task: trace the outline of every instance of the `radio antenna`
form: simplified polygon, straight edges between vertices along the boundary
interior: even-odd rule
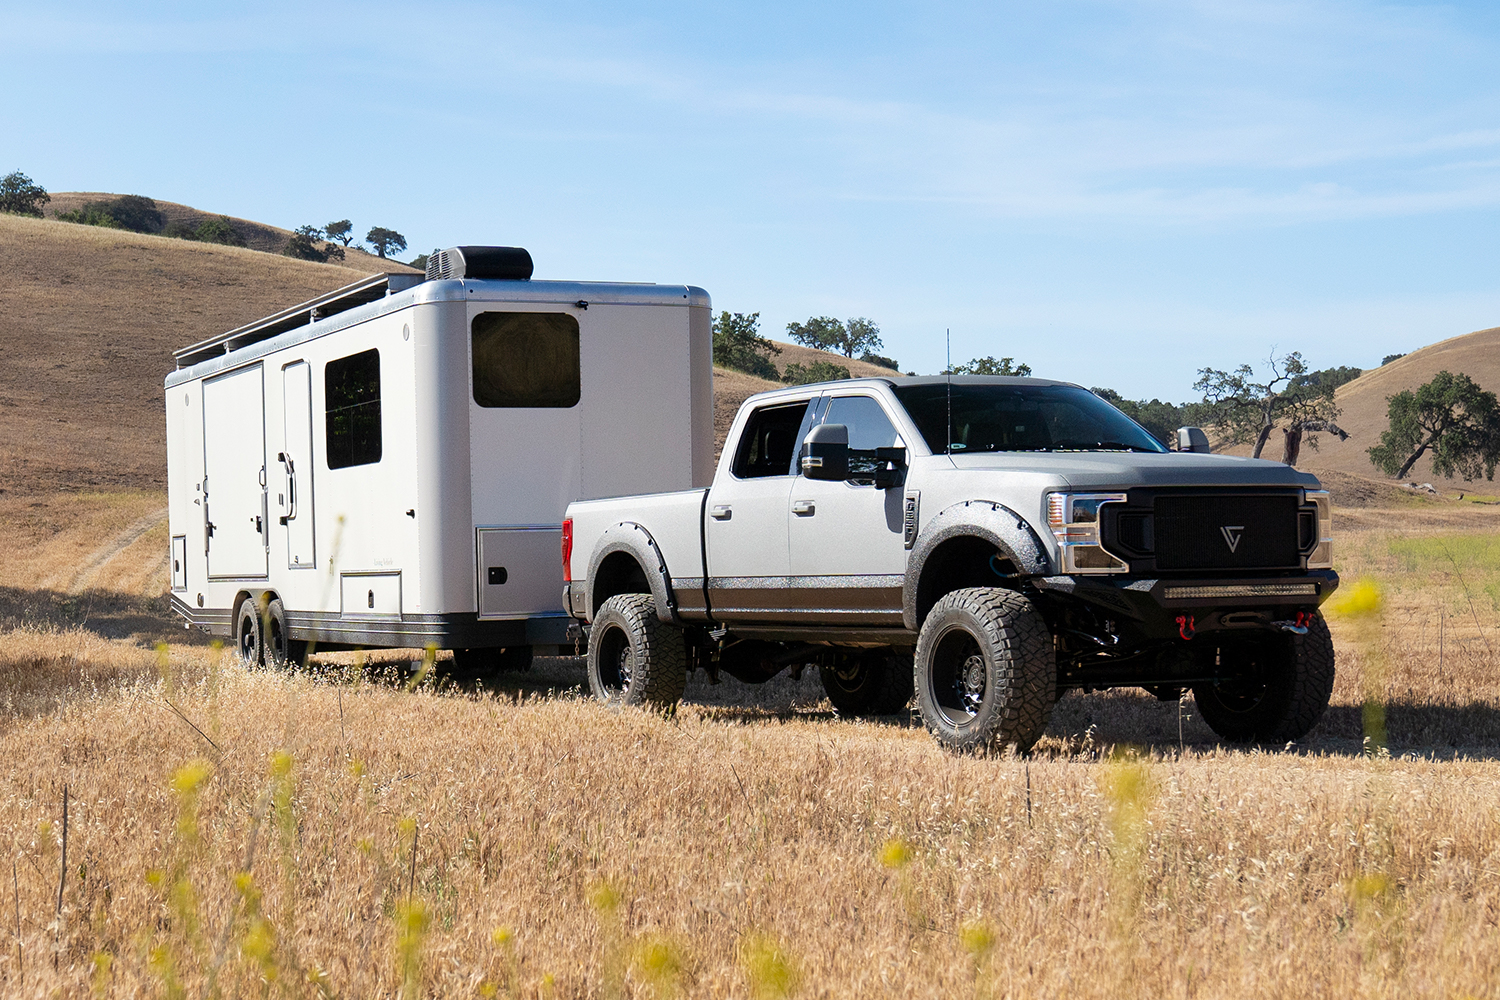
[[[945,371],[947,390],[947,432],[945,440],[945,454],[951,455],[952,433],[952,418],[951,377],[952,373],[951,356],[951,329],[945,327],[945,341],[947,358]]]

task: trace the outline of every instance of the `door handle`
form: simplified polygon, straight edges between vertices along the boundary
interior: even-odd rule
[[[710,509],[710,515],[713,519],[720,520],[729,520],[732,516],[732,507],[728,505],[716,505]]]
[[[815,503],[810,500],[799,500],[793,502],[792,511],[796,516],[811,516],[815,514]]]

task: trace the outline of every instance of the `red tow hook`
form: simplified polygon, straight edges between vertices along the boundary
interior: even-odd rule
[[[1195,617],[1191,615],[1176,616],[1176,622],[1179,628],[1179,634],[1184,641],[1188,641],[1194,638],[1195,632]]]
[[[1309,627],[1314,617],[1314,613],[1306,611],[1297,611],[1294,616],[1296,625],[1305,629]]]

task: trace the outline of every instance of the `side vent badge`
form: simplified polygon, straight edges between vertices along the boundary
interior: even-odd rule
[[[920,491],[912,490],[905,493],[903,508],[903,537],[905,549],[909,550],[913,548],[918,532]]]

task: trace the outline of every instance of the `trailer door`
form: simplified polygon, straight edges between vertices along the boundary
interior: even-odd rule
[[[299,361],[283,367],[284,433],[283,450],[278,456],[282,481],[277,495],[279,520],[287,529],[287,564],[289,568],[315,568],[313,502],[312,396],[311,371],[308,362]]]
[[[204,489],[208,526],[208,573],[211,578],[258,578],[267,576],[268,558],[266,527],[266,478],[263,369],[259,363],[203,383],[205,478]]]

